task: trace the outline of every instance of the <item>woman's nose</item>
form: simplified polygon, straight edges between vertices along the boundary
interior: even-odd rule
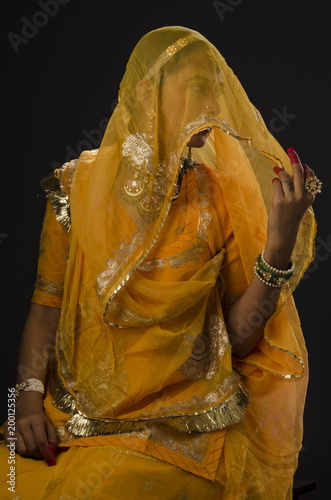
[[[208,99],[205,106],[205,109],[208,114],[212,114],[217,115],[221,112],[221,108],[215,93],[213,92],[211,96]]]

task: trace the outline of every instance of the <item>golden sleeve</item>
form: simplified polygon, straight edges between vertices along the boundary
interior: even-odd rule
[[[37,276],[35,287],[31,302],[61,309],[65,274],[70,242],[70,236],[68,232],[57,220],[51,202],[48,200],[41,234]]]

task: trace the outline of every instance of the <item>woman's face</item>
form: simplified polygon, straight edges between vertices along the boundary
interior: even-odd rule
[[[174,145],[179,139],[183,126],[194,121],[203,113],[217,116],[220,112],[220,108],[217,97],[222,88],[223,83],[221,74],[216,72],[211,62],[204,52],[194,54],[190,54],[186,65],[177,72],[166,77],[162,83],[160,103],[160,117],[162,136],[167,138],[168,145]],[[209,128],[199,132],[191,137],[187,145],[191,147],[202,147],[210,133],[211,129]]]

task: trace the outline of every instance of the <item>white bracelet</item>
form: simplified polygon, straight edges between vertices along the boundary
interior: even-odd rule
[[[43,383],[39,380],[34,378],[30,378],[25,381],[20,383],[21,384],[16,384],[16,394],[17,398],[19,396],[19,392],[24,391],[35,391],[44,394],[44,387]]]
[[[263,250],[261,254],[261,259],[264,265],[270,270],[279,274],[288,275],[294,274],[293,273],[295,269],[295,265],[293,261],[290,261],[290,268],[286,270],[281,270],[273,267],[268,263],[266,261],[264,256],[265,252],[265,250]]]

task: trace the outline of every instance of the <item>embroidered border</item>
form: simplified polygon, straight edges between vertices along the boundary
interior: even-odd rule
[[[89,418],[76,409],[74,398],[64,386],[57,373],[56,361],[55,356],[51,356],[49,366],[49,388],[54,400],[56,408],[72,415],[66,424],[67,430],[75,436],[79,436],[86,437],[95,435],[110,434],[119,434],[127,432],[138,431],[148,428],[156,424],[162,424],[173,428],[181,432],[191,433],[192,432],[206,432],[218,430],[241,421],[249,404],[249,396],[244,376],[239,371],[235,370],[233,375],[237,380],[237,386],[232,394],[224,401],[208,409],[184,415],[177,415],[154,418],[146,418],[130,420],[123,420],[119,419],[109,420],[97,420]]]

